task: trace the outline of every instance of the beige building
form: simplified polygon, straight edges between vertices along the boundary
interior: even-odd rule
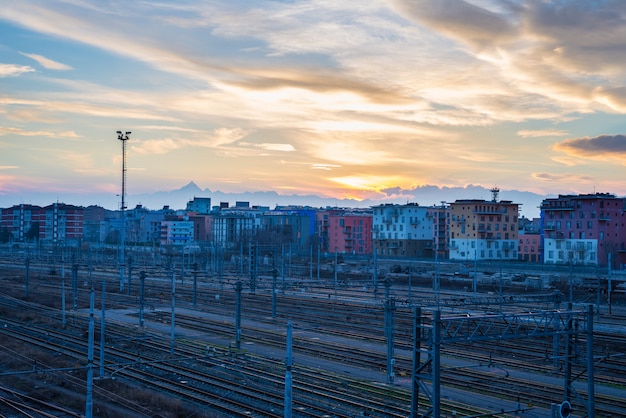
[[[519,205],[510,201],[497,201],[497,189],[493,189],[494,197],[493,201],[477,200],[458,200],[449,205],[450,217],[450,237],[449,256],[450,260],[518,260],[518,215]]]

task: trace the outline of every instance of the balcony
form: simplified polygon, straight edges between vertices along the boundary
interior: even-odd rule
[[[557,201],[553,201],[540,205],[540,209],[544,211],[568,211],[575,210],[576,206],[574,202]]]
[[[487,215],[503,215],[507,214],[507,212],[506,208],[503,208],[499,210],[487,210],[492,208],[487,208],[484,210],[477,209],[472,211],[472,213],[476,214]]]

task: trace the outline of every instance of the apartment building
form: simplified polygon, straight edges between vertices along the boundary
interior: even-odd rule
[[[372,227],[373,217],[370,210],[348,209],[350,210],[334,210],[327,213],[328,228],[327,231],[329,252],[337,252],[345,254],[350,254],[363,255],[372,253]]]
[[[11,234],[12,240],[17,242],[41,240],[53,243],[78,244],[83,238],[83,224],[84,208],[62,203],[55,203],[44,207],[21,204],[10,208],[2,209],[2,214],[0,220],[0,227],[7,230]]]
[[[193,200],[187,202],[186,208],[186,212],[193,212],[197,214],[203,214],[205,215],[211,213],[211,198],[205,197],[194,197]]]
[[[179,220],[165,220],[160,222],[160,245],[185,245],[193,242],[194,230],[194,223],[185,219]]]
[[[6,231],[10,234],[10,239],[14,242],[32,241],[40,237],[40,230],[45,222],[45,214],[40,206],[25,204],[21,204],[6,208],[1,210],[0,228]]]
[[[256,239],[258,243],[268,245],[276,245],[289,244],[291,251],[309,254],[312,245],[316,246],[315,239],[315,226],[316,210],[310,207],[298,206],[278,206],[273,210],[264,211],[261,217],[261,227],[257,235]]]
[[[332,216],[337,216],[350,209],[348,208],[334,208],[326,207],[328,208],[316,210],[315,227],[317,244],[320,251],[326,253],[334,251],[334,247],[331,248],[330,244],[329,231],[330,223],[329,218]]]
[[[434,250],[436,254],[436,258],[439,260],[443,260],[449,258],[449,236],[448,236],[450,221],[449,215],[450,215],[448,206],[444,203],[439,206],[433,207],[431,213],[433,214]]]
[[[534,262],[532,263],[540,262],[542,259],[541,234],[537,233],[528,233],[523,230],[518,230],[518,259],[521,261]]]
[[[626,200],[607,193],[597,193],[593,194],[565,195],[543,200],[541,206],[542,233],[544,262],[556,264],[575,264],[609,266],[616,268],[623,267],[626,262],[626,229],[624,229],[624,210],[626,206]]]
[[[497,189],[493,189],[494,198],[490,201],[474,199],[458,200],[450,204],[450,234],[449,259],[465,261],[482,260],[518,260],[518,216],[519,204],[504,200],[497,201]]]
[[[422,206],[416,203],[408,203],[403,205],[393,204],[385,204],[373,207],[372,243],[373,249],[379,256],[402,257],[434,257],[434,220],[439,214],[441,208]]]
[[[261,227],[261,219],[262,215],[268,208],[251,207],[241,202],[237,202],[236,206],[231,208],[224,202],[222,202],[219,209],[213,213],[213,218],[212,239],[214,243],[225,248],[232,248],[242,244],[249,244],[258,231]]]

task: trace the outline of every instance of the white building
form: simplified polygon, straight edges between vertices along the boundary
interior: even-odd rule
[[[439,208],[420,206],[416,203],[408,203],[404,205],[392,204],[386,204],[373,207],[372,242],[373,248],[380,256],[421,257],[433,257],[434,227],[434,218]]]
[[[184,220],[174,220],[170,221],[161,221],[160,239],[161,245],[184,245],[193,241],[194,233],[194,225],[192,221]]]

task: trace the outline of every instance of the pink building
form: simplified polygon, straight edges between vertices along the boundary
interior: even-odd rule
[[[541,262],[541,234],[537,233],[526,233],[521,230],[518,236],[518,256],[520,261],[535,262]]]
[[[624,268],[626,261],[626,228],[624,228],[626,199],[607,193],[596,193],[579,195],[561,195],[557,198],[544,199],[541,206],[542,231],[544,262],[556,264],[578,264],[608,266],[610,261],[611,267],[620,269]]]
[[[334,252],[356,254],[372,254],[372,248],[371,232],[372,228],[372,212],[355,209],[338,211],[332,210],[327,212],[327,216],[328,252]]]

